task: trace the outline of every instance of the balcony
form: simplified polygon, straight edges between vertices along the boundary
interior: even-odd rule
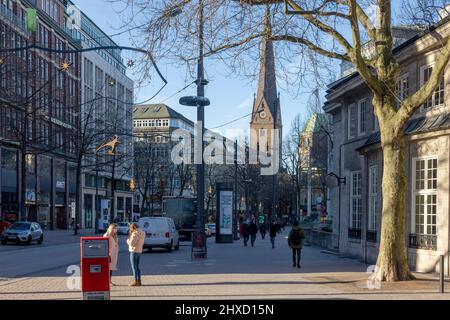
[[[27,30],[25,21],[24,20],[20,20],[13,12],[4,5],[2,4],[0,4],[0,16],[3,17],[11,22],[20,29],[27,34],[28,34],[28,30]]]
[[[355,229],[349,228],[348,231],[348,238],[355,239],[361,239],[361,229]]]
[[[409,236],[409,247],[412,248],[430,250],[437,250],[437,236],[435,235],[412,234],[411,234]]]

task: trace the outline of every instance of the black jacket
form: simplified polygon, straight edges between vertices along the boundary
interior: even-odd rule
[[[258,229],[255,223],[253,222],[252,222],[249,227],[249,231],[250,235],[256,235],[258,230]]]
[[[277,228],[276,224],[271,223],[270,226],[270,237],[276,237],[277,233]]]

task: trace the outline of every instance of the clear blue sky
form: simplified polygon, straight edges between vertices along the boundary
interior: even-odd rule
[[[205,125],[209,128],[213,128],[245,115],[251,113],[256,82],[249,83],[249,79],[226,78],[227,71],[220,66],[212,65],[206,59],[206,68],[207,77],[210,82],[206,89],[206,95],[211,101],[211,106],[207,107],[205,113],[206,118]],[[163,102],[192,120],[196,120],[196,109],[179,105],[178,100],[182,95],[196,95],[195,86],[192,86],[183,92],[167,100],[166,99],[185,86],[185,70],[176,69],[169,65],[159,61],[158,65],[164,76],[168,80],[168,84],[162,92],[149,103],[158,103]],[[72,0],[75,4],[101,28],[109,35],[118,33],[122,20],[114,10],[113,5],[105,0]],[[309,89],[299,89],[304,93],[295,98],[279,86],[278,87],[281,97],[284,136],[289,132],[291,122],[296,114],[306,115],[307,111],[306,104],[310,96]],[[155,81],[148,88],[136,90],[136,102],[144,101],[150,98],[163,84],[154,76]],[[248,129],[250,116],[220,129],[224,135],[227,128],[237,128]],[[131,45],[130,40],[127,33],[112,38],[120,45]],[[399,6],[400,0],[393,1],[395,7]]]

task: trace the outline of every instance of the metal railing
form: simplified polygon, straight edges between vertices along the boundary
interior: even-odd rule
[[[377,232],[375,231],[370,231],[368,230],[366,234],[366,240],[369,242],[377,242]]]
[[[20,19],[9,9],[4,5],[2,4],[0,4],[0,15],[8,20],[14,24],[18,27],[24,32],[28,34],[25,21]]]
[[[431,250],[437,250],[437,236],[435,235],[412,234],[411,234],[409,236],[409,246],[412,248]]]
[[[357,239],[361,239],[361,229],[355,229],[349,228],[348,231],[348,238]]]

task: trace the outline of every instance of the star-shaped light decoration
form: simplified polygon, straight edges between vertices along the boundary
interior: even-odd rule
[[[109,80],[108,82],[109,86],[115,86],[116,83],[115,80]]]
[[[132,60],[128,60],[127,65],[127,66],[131,68],[132,67],[134,66],[135,62]]]
[[[65,60],[61,63],[60,68],[60,70],[64,72],[67,72],[70,68],[72,64],[70,61],[66,60]]]

